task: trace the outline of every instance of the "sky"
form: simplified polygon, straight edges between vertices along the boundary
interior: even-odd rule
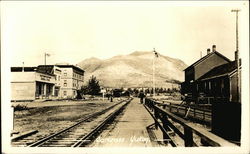
[[[104,2],[98,1],[94,2],[78,1],[70,2],[64,1],[24,2],[4,1],[1,6],[1,25],[2,53],[7,54],[8,63],[12,66],[22,66],[22,61],[27,66],[34,66],[44,64],[44,52],[51,54],[47,59],[47,64],[52,64],[64,62],[72,64],[76,64],[87,58],[94,57],[102,59],[106,59],[118,55],[124,55],[129,54],[135,51],[152,51],[154,47],[157,52],[166,56],[183,60],[188,66],[201,57],[205,55],[207,48],[212,48],[213,43],[217,46],[217,50],[231,60],[234,58],[235,44],[235,14],[230,11],[236,8],[242,9],[239,15],[239,45],[241,53],[250,51],[243,49],[245,45],[244,35],[248,35],[245,30],[248,11],[248,1],[233,2],[227,1],[217,2],[213,1],[207,2],[166,2],[162,1],[158,2],[147,1],[135,2],[127,1],[119,2]]]

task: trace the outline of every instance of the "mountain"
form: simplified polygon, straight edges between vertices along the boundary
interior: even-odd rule
[[[94,57],[84,60],[77,64],[80,67],[85,70],[85,84],[89,79],[91,75],[95,75],[99,81],[100,79],[100,85],[107,87],[152,87],[153,71],[153,60],[154,54],[151,52],[145,52],[137,51],[127,55],[121,55],[113,57],[112,58],[103,60],[95,58]],[[183,70],[188,66],[184,62],[178,59],[171,58],[163,55],[159,54],[159,57],[155,59],[155,81],[156,87],[170,87],[173,85],[170,83],[182,82],[184,79],[184,74]]]

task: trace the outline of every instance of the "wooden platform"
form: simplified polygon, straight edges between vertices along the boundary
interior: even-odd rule
[[[140,102],[138,98],[134,98],[119,117],[117,118],[115,123],[108,127],[94,142],[91,146],[96,147],[152,147],[152,145],[147,131],[147,127],[148,127],[154,123],[153,119],[152,118],[148,112]]]

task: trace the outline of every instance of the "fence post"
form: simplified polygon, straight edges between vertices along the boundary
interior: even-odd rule
[[[167,118],[167,115],[164,114],[161,118],[161,122],[162,120],[164,130],[168,131],[172,130],[168,127],[169,122]],[[167,133],[168,132],[163,132],[163,140],[165,144],[168,144],[169,141],[168,140],[170,139]]]
[[[194,114],[194,119],[196,116],[196,111],[194,106],[193,110]]]
[[[185,115],[187,115],[187,106],[185,106]]]
[[[193,135],[192,130],[188,129],[189,128],[184,127],[184,137],[185,147],[192,147],[194,142],[193,141]]]
[[[158,123],[157,119],[159,118],[159,114],[156,108],[154,106],[154,111],[155,121],[155,125],[156,131],[158,128]]]
[[[164,103],[163,108],[164,109],[166,109],[166,105]]]
[[[203,109],[203,119],[205,122],[205,111]]]

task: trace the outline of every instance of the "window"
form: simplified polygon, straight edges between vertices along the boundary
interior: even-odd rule
[[[222,78],[221,83],[221,88],[224,88],[224,80]]]
[[[64,91],[64,96],[68,95],[67,94],[67,91]]]
[[[64,80],[64,87],[67,87],[67,80]]]
[[[64,76],[67,76],[67,74],[68,73],[64,72]]]

